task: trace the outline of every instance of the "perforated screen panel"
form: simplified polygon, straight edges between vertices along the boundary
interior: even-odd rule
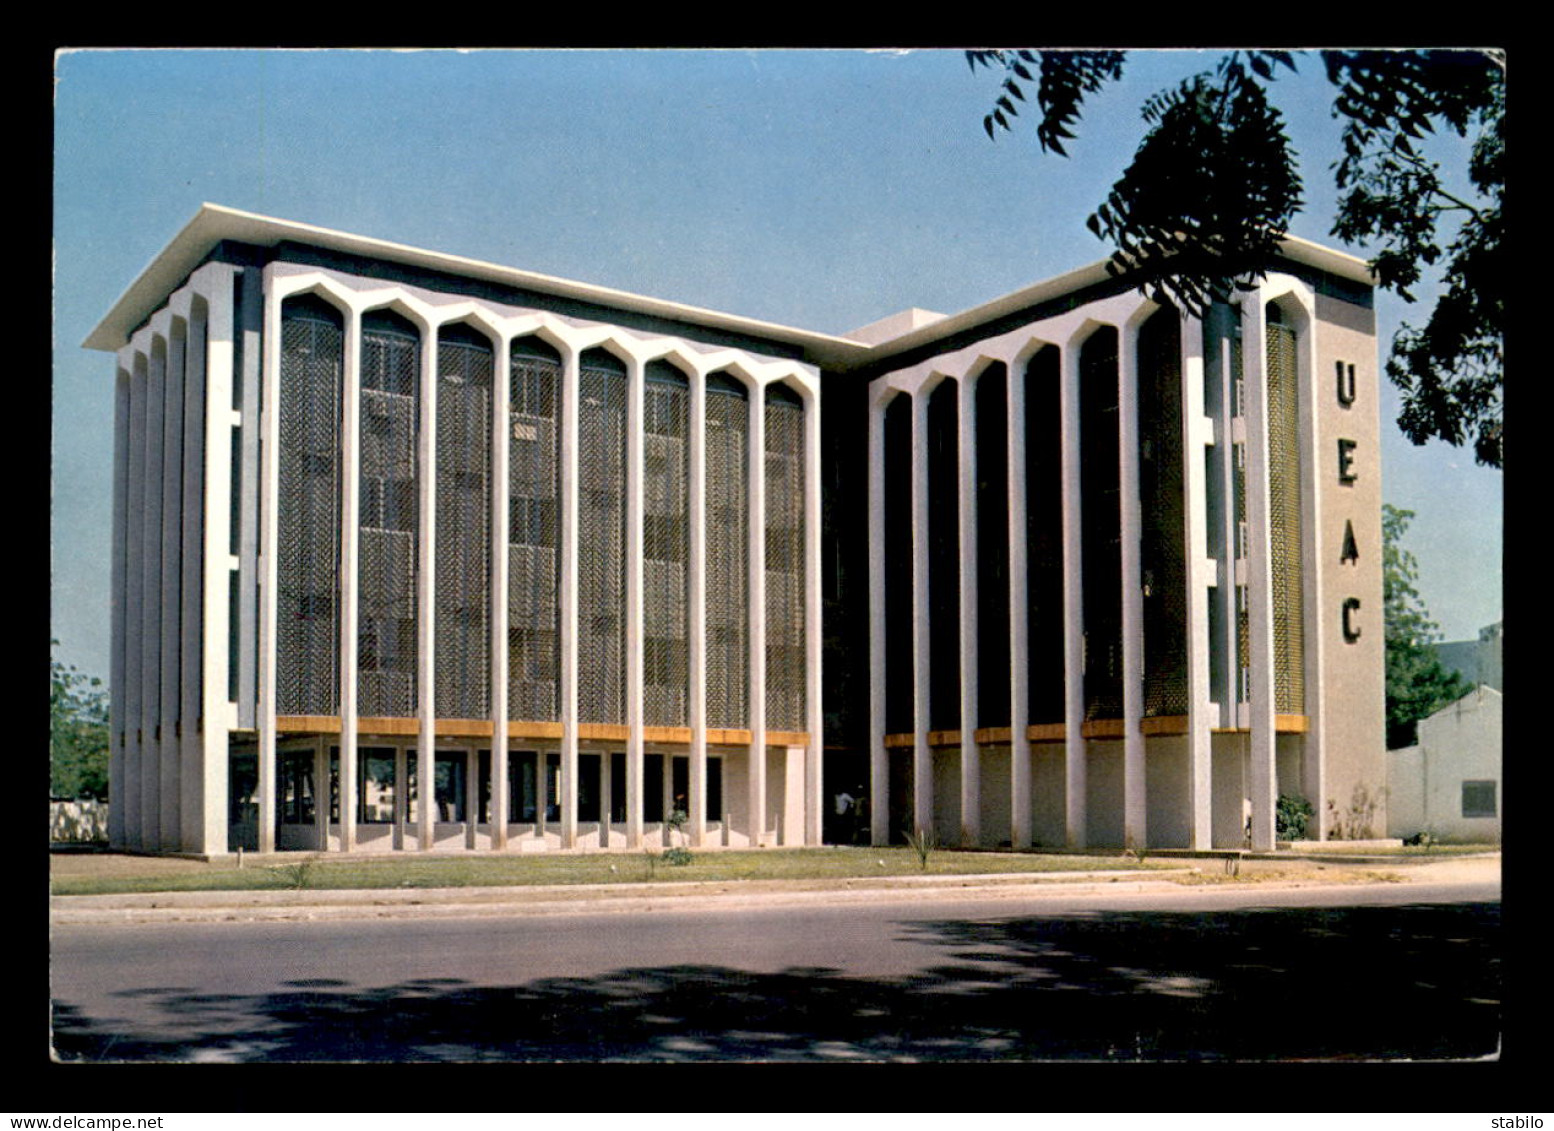
[[[580,375],[578,421],[578,711],[582,723],[625,724],[625,662],[624,571],[626,419],[627,382],[624,373],[590,364],[592,355],[585,355]]]
[[[1274,650],[1275,710],[1296,715],[1304,712],[1303,598],[1301,547],[1302,541],[1297,352],[1295,334],[1290,327],[1269,322],[1267,331],[1270,552]]]
[[[689,390],[685,379],[667,366],[649,365],[644,393],[643,574],[643,717],[645,725],[688,726],[689,664],[689,601],[687,567],[689,556],[688,498],[689,474]]]
[[[488,341],[460,326],[440,333],[436,411],[436,535],[435,636],[435,714],[447,718],[486,718],[490,710],[490,491],[493,352]]]
[[[806,729],[804,589],[804,414],[797,395],[779,387],[768,390],[765,409],[766,500],[765,544],[766,632],[766,726],[772,729],[798,731]]]
[[[1188,712],[1187,647],[1187,591],[1182,451],[1180,322],[1175,310],[1166,309],[1152,317],[1140,332],[1138,378],[1138,455],[1141,520],[1141,577],[1143,617],[1144,684],[1143,711],[1144,716],[1180,716]]]
[[[389,327],[363,327],[360,385],[360,412],[358,590],[358,710],[362,715],[408,717],[416,713],[418,537],[417,448],[419,414],[419,340],[410,326],[398,333]]]
[[[276,713],[286,715],[337,715],[339,706],[340,431],[342,396],[343,323],[340,316],[319,299],[288,300],[282,314],[279,402],[276,670]]]
[[[749,417],[749,397],[735,381],[708,379],[705,424],[706,523],[705,540],[706,726],[714,728],[747,728],[750,724],[748,708],[748,659]]]
[[[558,407],[561,372],[559,361],[535,355],[514,342],[510,371],[509,437],[508,718],[552,721],[559,718],[559,459]]]

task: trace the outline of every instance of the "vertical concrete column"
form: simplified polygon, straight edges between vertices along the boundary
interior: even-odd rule
[[[1147,801],[1145,743],[1141,728],[1144,668],[1141,557],[1141,508],[1139,490],[1139,404],[1138,325],[1136,320],[1119,327],[1119,472],[1121,488],[1121,551],[1124,748],[1124,844],[1139,850],[1147,844]]]
[[[643,712],[643,661],[642,652],[644,611],[643,516],[644,505],[645,365],[633,355],[628,362],[626,493],[625,513],[626,721],[629,729],[627,763],[628,847],[639,847],[642,835],[644,771]],[[563,761],[563,796],[570,796],[567,763]],[[571,844],[564,831],[563,845]]]
[[[1064,576],[1063,599],[1065,634],[1065,839],[1068,848],[1081,849],[1087,846],[1087,751],[1083,730],[1084,714],[1084,641],[1079,429],[1080,342],[1076,337],[1064,345],[1062,356],[1062,382],[1060,396],[1063,447],[1061,460]]]
[[[165,338],[153,328],[144,332],[148,363],[147,441],[145,451],[145,494],[142,550],[145,560],[142,582],[141,624],[142,700],[141,847],[154,852],[161,847],[160,816],[162,721],[160,712],[162,601],[161,516],[166,467],[163,448],[166,405],[166,363]]]
[[[235,300],[236,269],[224,264],[208,264],[195,273],[203,300],[194,304],[189,326],[190,385],[186,403],[186,434],[196,438],[186,496],[204,501],[185,528],[190,560],[201,560],[201,570],[185,588],[204,636],[190,641],[191,655],[185,675],[198,671],[197,800],[198,835],[189,847],[200,852],[222,852],[228,849],[229,735],[235,720],[231,706],[229,633],[241,635],[241,624],[232,624],[231,588],[241,579],[231,560],[233,508],[233,414],[238,316]],[[259,401],[257,388],[247,399],[254,407],[248,419],[236,418],[256,452],[250,475],[258,479]],[[245,487],[242,513],[256,525],[260,492]],[[248,309],[259,317],[263,308],[262,287],[253,286]],[[241,532],[257,546],[257,531]],[[259,384],[256,364],[251,385]]]
[[[421,402],[418,443],[418,565],[417,690],[418,702],[417,789],[418,850],[425,851],[434,848],[436,816],[435,807],[436,698],[435,691],[436,482],[437,474],[436,452],[437,384],[435,336],[423,327],[420,380]],[[348,334],[346,351],[348,359],[359,352]],[[359,326],[359,316],[353,316],[352,325]]]
[[[1007,459],[1010,617],[1011,841],[1013,848],[1030,848],[1032,836],[1031,750],[1029,736],[1029,711],[1028,554],[1024,361],[1017,357],[1007,367]]]
[[[543,748],[536,751],[535,758],[536,789],[535,802],[536,807],[535,828],[536,836],[543,840],[547,825],[547,808],[549,801],[549,784],[548,763],[549,751]]]
[[[929,574],[929,510],[927,421],[930,390],[919,387],[912,396],[912,484],[911,488],[912,530],[913,642],[914,664],[913,832],[922,836],[933,829],[933,785],[931,751],[929,745],[931,680],[930,675],[931,652]]]
[[[1183,316],[1181,328],[1181,451],[1186,525],[1185,544],[1188,671],[1188,760],[1189,848],[1202,851],[1212,847],[1212,770],[1211,729],[1215,724],[1211,709],[1208,589],[1215,584],[1215,566],[1207,551],[1207,481],[1205,453],[1213,438],[1212,421],[1205,416],[1204,377],[1204,325],[1199,319]]]
[[[969,847],[978,845],[981,839],[980,816],[980,752],[974,735],[978,720],[978,657],[979,653],[977,551],[977,457],[974,382],[963,376],[957,380],[958,465],[957,469],[960,636],[959,641],[960,682],[960,843]]]
[[[1250,672],[1249,706],[1250,714],[1249,780],[1252,821],[1252,847],[1260,852],[1273,850],[1276,794],[1272,588],[1270,555],[1269,466],[1264,294],[1261,290],[1247,296],[1242,306],[1243,364],[1245,373],[1247,456],[1246,481],[1248,528],[1247,572],[1248,580]]]
[[[206,288],[188,304],[183,345],[182,512],[176,553],[181,562],[179,602],[181,610],[178,704],[180,736],[180,842],[185,851],[212,853],[227,851],[226,772],[228,744],[227,631],[207,645],[213,627],[207,621],[218,601],[222,607],[216,628],[227,629],[229,587],[238,581],[231,564],[231,481],[222,500],[207,495],[207,463],[223,440],[230,446],[236,413],[230,411],[231,397],[214,403],[207,422],[206,380],[211,298],[216,299],[218,316],[222,313],[219,279],[207,297]],[[213,671],[220,676],[220,687],[211,687]],[[219,702],[207,702],[212,691],[219,691]],[[224,340],[229,358],[231,333]]]
[[[180,691],[184,675],[180,669],[184,628],[181,578],[184,450],[183,445],[184,396],[187,319],[176,314],[164,323],[166,356],[164,429],[163,434],[164,462],[161,535],[161,634],[159,715],[162,729],[159,801],[161,820],[160,848],[165,851],[182,848],[181,791],[181,763],[183,724]],[[188,294],[186,288],[169,308],[188,310]]]
[[[664,815],[664,819],[660,824],[660,843],[665,847],[671,847],[673,839],[668,820],[668,816],[674,809],[673,787],[673,755],[666,751],[660,755],[663,769],[660,781],[660,797],[661,811]]]
[[[240,411],[240,465],[236,472],[240,484],[237,521],[238,571],[228,581],[239,586],[237,637],[241,644],[236,659],[238,712],[233,726],[251,731],[256,723],[259,651],[256,645],[259,636],[260,518],[260,460],[264,350],[262,346],[265,315],[262,272],[256,268],[231,269],[231,278],[242,286],[233,294],[230,335],[215,334],[211,347],[217,355],[232,358],[233,407]],[[218,842],[226,845],[228,734],[214,734],[203,737],[207,795],[219,810]],[[209,292],[211,308],[219,313],[223,305],[223,294],[231,289],[215,285]],[[208,772],[217,764],[222,769],[220,783],[211,782]],[[206,592],[206,601],[220,600]],[[228,459],[229,470],[237,461]],[[197,320],[190,325],[192,337]],[[203,415],[197,425],[203,429]]]
[[[182,317],[181,517],[174,552],[181,562],[177,599],[181,612],[178,703],[179,736],[179,840],[184,851],[222,853],[228,849],[228,738],[233,722],[229,681],[231,657],[231,588],[238,580],[232,549],[234,531],[233,430],[240,423],[257,433],[257,411],[246,422],[233,410],[236,321],[234,287],[237,271],[228,265],[211,263],[197,270],[176,310]],[[251,523],[257,511],[258,491],[250,488],[247,509]]]
[[[689,535],[688,587],[689,591],[688,632],[689,721],[691,729],[688,812],[690,844],[696,848],[704,845],[707,817],[706,794],[707,772],[706,698],[706,582],[705,571],[706,539],[706,469],[705,454],[706,412],[706,373],[698,365],[690,375],[689,459],[688,509]],[[605,788],[601,802],[606,829],[608,823],[609,793]],[[603,760],[606,771],[610,759],[607,753]]]
[[[886,669],[885,532],[885,410],[894,394],[882,382],[869,399],[867,425],[868,459],[868,587],[870,699],[870,795],[869,804],[871,845],[883,846],[889,843],[889,756],[885,746],[886,720]]]
[[[749,712],[752,735],[749,754],[748,797],[751,848],[764,844],[767,819],[766,792],[767,751],[766,734],[766,632],[767,626],[765,588],[766,468],[765,437],[766,401],[764,384],[757,383],[752,392],[749,437],[749,506],[750,696]]]
[[[561,564],[560,601],[561,717],[563,725],[561,744],[562,760],[576,762],[578,747],[578,487],[578,426],[580,402],[580,352],[564,345],[560,413]],[[542,836],[544,830],[547,753],[542,747],[536,754],[536,834]]]
[[[477,747],[471,746],[463,751],[466,771],[465,778],[465,818],[466,848],[473,851],[478,845],[479,803],[479,760]]]
[[[348,853],[356,848],[356,771],[359,735],[358,712],[359,565],[361,408],[361,319],[357,311],[347,321],[344,344],[341,436],[340,581],[341,603],[340,613],[339,694],[341,728],[339,741],[340,851]],[[430,341],[423,348],[423,354],[435,348],[435,342]]]
[[[509,659],[508,646],[509,598],[509,505],[510,501],[511,383],[510,339],[504,332],[496,342],[493,381],[491,535],[491,717],[493,729],[490,751],[490,848],[501,851],[508,846],[509,802],[508,765]]]
[[[331,759],[328,741],[319,739],[314,741],[313,761],[315,846],[318,852],[327,852],[330,844],[331,809],[333,797],[330,778]]]
[[[600,847],[608,847],[610,843],[611,815],[611,803],[613,784],[613,753],[606,751],[601,754],[600,797],[601,795]]]
[[[258,733],[258,850],[263,854],[274,851],[274,808],[276,743],[277,603],[279,400],[282,297],[277,291],[273,265],[264,271],[263,374],[260,458],[259,623],[258,707],[256,721]]]
[[[127,489],[124,664],[125,668],[124,694],[125,746],[123,790],[118,797],[123,814],[125,845],[132,850],[142,847],[143,837],[140,819],[142,762],[144,743],[142,616],[145,566],[144,553],[145,461],[148,384],[147,362],[143,350],[132,344],[122,351],[131,377],[130,419],[126,468]]]
[[[125,847],[124,797],[125,793],[126,706],[126,613],[127,537],[129,474],[131,388],[124,349],[117,354],[115,392],[111,582],[111,637],[109,679],[110,711],[109,807],[108,822],[110,846],[116,849]]]
[[[394,850],[402,850],[405,846],[406,827],[410,818],[408,787],[408,759],[404,746],[396,745],[394,754],[395,772],[394,810],[392,843]]]
[[[821,403],[817,379],[807,384],[804,407],[805,557],[806,728],[810,738],[804,756],[804,844],[818,847],[823,841],[823,755],[824,725],[822,679],[823,647],[821,556],[822,505],[821,438]]]

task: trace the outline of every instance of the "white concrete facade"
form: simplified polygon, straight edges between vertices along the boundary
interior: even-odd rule
[[[1380,695],[1334,719],[1326,707],[1329,685],[1349,672],[1380,673],[1379,626],[1344,643],[1333,664],[1325,661],[1327,626],[1353,614],[1339,588],[1360,574],[1358,607],[1379,610],[1379,537],[1340,573],[1340,537],[1323,524],[1323,512],[1349,503],[1353,482],[1334,482],[1330,449],[1335,434],[1318,423],[1334,389],[1320,378],[1337,363],[1360,368],[1359,406],[1345,404],[1341,432],[1368,491],[1378,480],[1374,342],[1344,338],[1342,359],[1324,355],[1318,293],[1303,277],[1275,273],[1222,308],[1212,332],[1199,319],[1179,317],[1180,420],[1162,424],[1179,430],[1184,585],[1179,622],[1186,639],[1186,705],[1168,717],[1143,712],[1145,681],[1140,455],[1154,440],[1140,431],[1140,333],[1150,317],[1179,318],[1131,291],[1074,305],[983,337],[962,330],[951,349],[917,348],[922,360],[875,376],[869,393],[870,511],[871,761],[875,812],[891,801],[892,750],[912,749],[910,809],[872,827],[874,844],[887,844],[913,829],[949,830],[958,813],[960,845],[1273,848],[1278,796],[1302,795],[1319,814],[1311,835],[1325,835],[1333,812],[1349,802],[1329,789],[1365,780],[1374,796],[1382,785]],[[1103,504],[1082,491],[1081,350],[1096,334],[1116,332],[1117,465],[1112,472],[1119,486],[1121,701],[1110,713],[1086,703],[1087,591],[1108,583],[1083,558],[1086,510]],[[958,729],[929,728],[929,504],[947,497],[948,483],[929,484],[923,453],[928,399],[944,381],[958,385],[961,680]],[[1008,714],[995,720],[978,718],[978,666],[976,522],[971,489],[978,473],[979,431],[972,418],[976,382],[1005,381],[1006,434],[991,437],[1007,475],[1008,520]],[[1048,346],[1060,354],[1061,640],[1032,641],[1027,635],[1028,557],[1035,532],[1027,529],[1026,367]],[[886,510],[886,409],[901,396],[911,399],[913,508],[910,571],[896,576],[913,593],[914,727],[911,734],[888,732]],[[1298,432],[1276,455],[1298,477],[1300,524],[1291,536],[1270,512],[1270,435],[1265,320],[1272,315],[1293,332]],[[1272,550],[1281,537],[1298,537],[1297,585],[1304,596],[1297,648],[1303,690],[1295,707],[1277,705]],[[1029,717],[1033,647],[1062,648],[1062,717]],[[1346,751],[1344,773],[1330,774],[1324,750]],[[999,827],[979,826],[979,813],[999,814]],[[1206,348],[1220,351],[1218,365],[1205,367]]]
[[[701,847],[820,845],[826,834],[828,745],[865,766],[872,842],[930,829],[941,843],[1057,847],[1272,847],[1276,798],[1294,792],[1313,802],[1320,836],[1356,786],[1382,785],[1379,476],[1374,321],[1363,263],[1290,240],[1287,265],[1198,319],[1177,316],[1090,267],[953,316],[908,311],[841,339],[206,205],[127,292],[86,344],[117,352],[110,841],[125,848],[159,852],[635,850],[672,843],[668,814],[684,809],[683,842]],[[290,495],[281,475],[285,321],[305,299],[339,326],[327,614],[316,617],[334,642],[318,714],[281,711],[281,550]],[[360,636],[383,601],[365,572],[363,460],[371,458],[363,346],[387,312],[416,340],[413,527],[396,528],[412,578],[410,709],[387,717],[362,708]],[[440,528],[461,531],[459,509],[439,514],[440,436],[441,346],[455,327],[488,344],[491,373],[480,615],[485,709],[472,718],[438,713],[440,626],[462,623],[438,601]],[[529,719],[508,695],[528,613],[513,607],[515,498],[509,479],[519,450],[508,370],[531,346],[555,357],[554,712]],[[619,602],[602,620],[587,602],[598,488],[589,486],[591,386],[602,364],[620,376]],[[683,380],[683,660],[663,660],[664,570],[661,494],[680,475],[650,443],[654,380]],[[730,394],[747,405],[740,450],[739,625],[714,617],[715,514],[725,493],[709,405]],[[588,706],[591,635],[620,630],[619,712]],[[821,655],[868,687],[862,727],[834,735]],[[861,645],[837,650],[831,589],[852,553]],[[1292,337],[1293,401],[1269,406],[1269,319]],[[655,717],[653,665],[674,662],[684,700],[680,726]],[[743,704],[737,724],[713,717],[714,689],[735,666]],[[829,480],[842,446],[867,449],[862,482]],[[1289,569],[1303,601],[1298,629],[1288,628]],[[885,428],[891,405],[905,413],[900,451]],[[907,530],[890,527],[886,493],[897,490]],[[1178,519],[1163,520],[1147,501],[1165,491]],[[726,639],[738,639],[738,665],[713,658]],[[1298,476],[1298,529],[1288,513],[1290,475]],[[905,702],[907,724],[887,727],[888,704]],[[1351,528],[1362,547],[1357,559],[1339,556]],[[1284,512],[1270,498],[1282,474]]]
[[[819,376],[813,364],[661,333],[281,260],[262,267],[262,408],[255,422],[232,407],[234,267],[212,262],[193,272],[119,351],[114,575],[113,775],[113,843],[133,849],[214,854],[244,845],[257,850],[632,848],[669,841],[667,810],[686,805],[685,839],[694,845],[816,844],[820,837]],[[643,720],[643,442],[643,373],[656,360],[667,361],[686,376],[691,404],[689,498],[698,516],[704,503],[704,395],[710,373],[738,382],[747,405],[748,726],[711,731],[698,711],[681,727],[649,727]],[[339,310],[344,328],[339,435],[338,715],[290,717],[276,714],[278,518],[284,505],[278,474],[283,304],[307,293]],[[361,317],[374,310],[393,310],[421,334],[418,514],[417,710],[412,718],[363,720],[357,705]],[[490,507],[491,714],[485,719],[443,719],[434,713],[436,493],[437,350],[438,330],[456,324],[474,327],[491,341],[495,360]],[[533,336],[561,355],[561,712],[555,720],[513,720],[507,708],[507,355],[512,340]],[[576,633],[579,559],[576,468],[579,359],[590,349],[605,349],[625,366],[628,391],[626,502],[626,714],[618,720],[579,718]],[[806,713],[799,727],[767,725],[765,706],[765,408],[768,390],[790,389],[802,414],[802,491]],[[608,809],[618,756],[624,755],[625,820],[579,821],[579,757],[592,758]],[[394,821],[362,823],[361,751],[394,760]],[[313,783],[335,782],[330,805],[319,794],[304,825],[284,821],[278,760],[305,765]],[[452,825],[434,803],[442,792],[421,787],[411,808],[398,784],[435,779],[431,750],[463,765],[463,813]],[[705,691],[705,592],[697,553],[689,564],[690,700],[699,703]],[[247,647],[258,655],[256,726],[239,730],[227,659]],[[231,473],[235,427],[260,431],[259,482],[236,485],[257,495],[257,507],[235,498]],[[509,811],[509,751],[535,757],[536,818],[525,823]],[[258,515],[258,578],[241,579],[229,522],[245,510]],[[230,640],[229,606],[246,580],[259,593],[256,639]],[[229,798],[228,775],[236,752],[253,752],[252,786]],[[662,797],[646,798],[645,759],[661,767]],[[690,796],[671,796],[671,784],[684,764]],[[723,799],[709,811],[709,764]],[[706,541],[702,522],[691,520],[693,549]],[[546,771],[550,756],[559,756],[559,776]]]

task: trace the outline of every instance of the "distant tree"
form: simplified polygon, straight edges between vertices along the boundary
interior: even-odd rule
[[[1440,637],[1437,624],[1431,619],[1417,591],[1418,566],[1414,556],[1402,547],[1402,541],[1415,512],[1383,505],[1383,556],[1386,716],[1387,747],[1391,749],[1412,745],[1417,739],[1417,723],[1471,690],[1458,673],[1443,666],[1433,645]]]
[[[108,799],[109,728],[107,695],[99,678],[86,675],[51,657],[50,737],[51,793],[55,797]],[[59,642],[51,639],[51,647],[57,647]]]
[[[1331,233],[1347,241],[1373,241],[1381,247],[1371,262],[1380,284],[1410,302],[1424,271],[1439,266],[1443,291],[1424,327],[1404,324],[1392,343],[1386,372],[1404,396],[1398,425],[1416,445],[1437,437],[1457,446],[1471,440],[1478,463],[1500,468],[1503,457],[1502,389],[1504,126],[1504,56],[1486,52],[1405,50],[1333,51],[1320,53],[1334,90],[1333,117],[1342,121],[1342,158],[1332,168],[1341,199]],[[1297,68],[1290,51],[1234,51],[1223,56],[1216,67],[1151,96],[1141,108],[1147,128],[1132,162],[1086,225],[1114,247],[1108,269],[1137,283],[1143,292],[1197,314],[1230,286],[1246,287],[1272,267],[1274,252],[1302,204],[1295,155],[1269,91],[1280,68]],[[1035,127],[1040,147],[1064,156],[1086,98],[1122,76],[1127,54],[1117,51],[983,50],[966,52],[970,66],[1004,71],[999,94],[983,125],[989,136],[1010,128],[1033,85],[1039,112]],[[1473,139],[1466,177],[1472,189],[1449,186],[1440,164],[1425,153],[1427,136],[1446,132]]]

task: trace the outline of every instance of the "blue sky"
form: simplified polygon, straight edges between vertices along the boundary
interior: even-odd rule
[[[991,143],[980,126],[997,90],[991,71],[970,72],[960,51],[126,51],[62,53],[55,66],[52,630],[61,660],[107,676],[113,359],[79,345],[114,301],[204,201],[825,332],[842,333],[911,305],[951,313],[1107,255],[1083,222],[1130,159],[1143,127],[1137,109],[1152,91],[1215,62],[1215,53],[1145,52],[1131,55],[1125,79],[1089,104],[1068,160],[1041,153],[1027,122]],[[1383,382],[1383,497],[1418,513],[1406,543],[1420,561],[1420,592],[1449,640],[1468,638],[1501,616],[1502,474],[1475,467],[1470,452],[1435,443],[1416,449],[1396,430],[1397,395]],[[1301,160],[1306,206],[1291,231],[1329,245],[1337,128],[1319,60],[1309,57],[1275,89]],[[1381,338],[1427,312],[1384,293],[1377,299]]]

